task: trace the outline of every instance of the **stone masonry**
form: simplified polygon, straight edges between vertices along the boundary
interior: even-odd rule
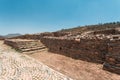
[[[87,40],[89,39],[85,40],[87,39],[75,40],[60,39],[58,38],[42,38],[41,40],[43,43],[44,44],[49,48],[49,51],[65,55],[76,59],[80,59],[84,60],[89,61],[100,63],[103,63],[105,59],[105,55],[107,52],[106,53],[107,46],[108,45],[103,43],[107,41],[103,40],[93,40],[95,39]]]

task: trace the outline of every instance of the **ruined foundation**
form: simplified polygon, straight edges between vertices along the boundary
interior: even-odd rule
[[[115,29],[110,29],[112,30],[98,31],[92,32],[92,31],[81,34],[75,33],[77,34],[66,33],[64,34],[59,32],[47,34],[47,35],[42,34],[37,35],[37,38],[36,37],[36,35],[31,35],[31,38],[37,40],[35,39],[40,40],[49,50],[49,51],[53,52],[57,54],[60,54],[71,57],[75,59],[80,59],[86,61],[98,63],[104,63],[103,68],[105,70],[107,70],[115,73],[120,74],[120,31],[119,31]],[[20,42],[16,43],[16,42],[9,40],[5,40],[5,43],[15,48],[20,49],[17,45],[16,47],[17,43],[19,45],[22,43]],[[16,37],[19,38],[23,37],[22,38],[26,39],[28,37],[26,36],[22,37],[22,36],[20,37]],[[22,44],[26,44],[26,41],[25,43]],[[36,44],[39,45],[41,44]],[[30,42],[29,44],[31,44]]]

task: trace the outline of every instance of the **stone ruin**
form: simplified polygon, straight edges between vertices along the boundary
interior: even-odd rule
[[[30,40],[24,39],[7,39],[3,42],[6,44],[13,47],[14,48],[18,51],[20,52],[27,53],[32,53],[40,51],[47,49],[46,48],[41,42],[40,40],[32,40],[28,39]]]
[[[83,33],[78,35],[79,34],[70,34],[63,36],[55,37],[57,36],[52,37],[50,36],[46,36],[42,38],[41,37],[41,42],[46,45],[49,49],[49,51],[60,54],[71,57],[75,59],[79,59],[92,62],[99,63],[103,63],[103,69],[106,70],[120,74],[120,33],[119,29],[107,29],[109,30],[99,31],[91,31]]]
[[[49,50],[49,51],[53,52],[57,54],[61,54],[66,56],[71,57],[75,59],[80,59],[86,61],[98,63],[103,63],[103,69],[106,70],[119,74],[120,74],[120,29],[118,28],[119,29],[115,28],[117,29],[111,29],[99,31],[91,31],[85,32],[81,34],[82,33],[77,33],[77,32],[73,34],[71,32],[63,33],[59,32],[39,34],[35,35],[37,34],[27,36],[15,37],[18,38],[27,39],[31,39],[40,40]],[[9,45],[11,45],[12,42],[15,42],[10,40],[5,40],[5,43]]]

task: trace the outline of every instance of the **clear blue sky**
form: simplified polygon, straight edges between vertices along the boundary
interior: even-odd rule
[[[21,34],[28,33],[34,33],[48,31],[54,31],[65,28],[69,28],[78,26],[92,24],[103,23],[107,22],[120,21],[120,0],[0,0],[0,34],[3,35],[10,33],[23,33]]]

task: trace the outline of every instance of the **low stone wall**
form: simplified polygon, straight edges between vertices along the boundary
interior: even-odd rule
[[[103,68],[103,69],[113,72],[120,74],[120,40],[116,40],[114,41],[115,40],[111,41],[108,45],[108,54],[104,57],[106,57],[105,62]]]
[[[43,38],[42,37],[41,42],[46,45],[49,49],[49,51],[65,55],[76,59],[80,59],[90,61],[99,63],[103,63],[105,59],[105,56],[107,52],[107,44],[103,44],[107,41],[105,40],[98,40],[90,39],[92,40],[88,39],[90,40],[86,39],[74,40],[61,39],[57,38],[45,38],[47,37]]]
[[[10,40],[4,40],[4,44],[6,44],[15,48],[16,49],[18,49],[19,48],[16,42],[14,42]]]

